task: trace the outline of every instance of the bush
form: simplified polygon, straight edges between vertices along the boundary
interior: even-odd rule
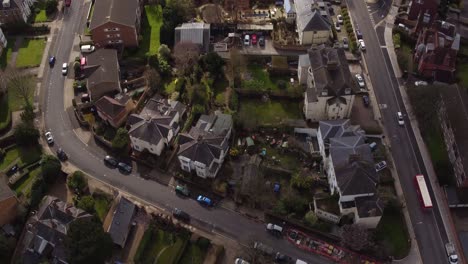
[[[33,208],[35,208],[41,201],[47,189],[47,187],[42,177],[37,177],[33,183],[31,189],[30,202],[30,206]]]
[[[401,41],[400,34],[396,33],[398,34],[394,34],[393,37],[393,41],[395,48],[400,48],[401,44]]]
[[[42,169],[42,175],[44,179],[44,181],[48,184],[53,184],[61,173],[61,164],[59,160],[54,156],[50,155],[46,155],[42,160],[41,171]]]
[[[95,201],[93,197],[89,195],[81,197],[81,198],[77,203],[77,207],[87,212],[92,214],[95,210],[94,209]]]
[[[67,182],[67,186],[68,186],[70,190],[75,191],[75,190],[82,191],[86,189],[88,185],[87,182],[87,180],[83,172],[79,171],[75,171],[72,175],[70,175]]]
[[[276,83],[279,89],[284,90],[287,88],[287,82],[283,80],[278,80],[277,83]]]
[[[234,111],[237,111],[239,103],[238,96],[237,92],[233,90],[232,91],[230,95],[229,102],[229,108]]]
[[[313,211],[309,211],[309,213],[308,211],[304,217],[304,221],[307,225],[312,226],[313,226],[317,223],[318,219],[316,215]]]
[[[58,1],[56,0],[48,0],[46,1],[46,5],[45,10],[46,8],[46,13],[48,16],[56,12],[57,11]]]

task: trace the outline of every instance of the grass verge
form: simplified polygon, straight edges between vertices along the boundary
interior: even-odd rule
[[[377,227],[376,232],[376,238],[384,243],[388,249],[390,254],[396,258],[394,259],[401,259],[408,255],[410,248],[410,242],[408,234],[403,216],[400,212],[394,212],[394,210],[384,210],[384,213]]]
[[[239,119],[246,128],[254,128],[263,125],[270,125],[277,124],[288,119],[302,119],[302,113],[301,108],[298,102],[293,100],[279,100],[264,102],[254,99],[244,99],[240,99]]]

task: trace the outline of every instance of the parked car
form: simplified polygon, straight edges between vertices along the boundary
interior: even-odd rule
[[[246,34],[244,37],[244,44],[245,46],[249,46],[250,44],[250,35]]]
[[[17,164],[16,164],[10,168],[6,173],[7,176],[10,176],[14,174],[18,171],[18,167],[19,168]]]
[[[279,263],[289,263],[293,260],[292,259],[290,256],[283,254],[279,252],[277,252],[275,256],[275,261]]]
[[[398,123],[401,127],[402,126],[404,125],[404,121],[403,116],[401,112],[397,112],[397,117]]]
[[[96,48],[92,45],[83,45],[79,48],[81,49],[81,53],[92,53],[95,49]]]
[[[283,231],[283,227],[280,226],[272,223],[268,223],[266,226],[266,230],[272,234],[276,236],[281,236],[281,235]]]
[[[177,208],[175,208],[172,213],[175,218],[181,220],[185,222],[189,222],[190,220],[190,215],[187,213]]]
[[[187,187],[181,185],[177,185],[175,188],[176,195],[177,194],[182,195],[188,197],[190,194],[189,189],[188,191]]]
[[[345,49],[349,49],[349,42],[347,38],[343,38],[342,43],[343,41],[343,48]]]
[[[236,258],[234,264],[251,264],[245,260],[244,260],[241,258]]]
[[[259,242],[255,242],[254,245],[254,249],[258,250],[263,253],[261,254],[272,256],[274,256],[275,253],[272,247],[266,245]]]
[[[376,172],[378,172],[386,168],[387,166],[387,165],[386,161],[382,161],[378,162],[376,165],[375,163],[375,168]]]
[[[49,131],[45,133],[45,137],[48,144],[51,145],[54,143],[54,140],[51,132]]]
[[[360,39],[358,40],[359,42],[359,47],[361,51],[365,51],[366,49],[365,43],[364,40]]]
[[[67,154],[62,150],[64,149],[59,148],[57,151],[57,157],[58,157],[60,161],[66,161],[68,158]]]
[[[54,56],[51,56],[49,59],[49,63],[50,67],[53,67],[55,65],[56,59]]]
[[[368,96],[367,95],[363,95],[362,99],[363,97],[363,103],[365,107],[368,107],[370,105],[370,101]]]
[[[340,14],[341,15],[337,15],[337,19],[338,23],[342,25],[344,22],[342,15]]]
[[[357,81],[360,88],[364,88],[365,87],[365,83],[363,78],[361,74],[357,73],[359,74],[355,74],[355,77]]]
[[[259,46],[264,47],[265,45],[265,37],[264,36],[260,36],[259,39],[259,40],[258,42]]]
[[[65,75],[63,76],[67,75],[68,71],[68,65],[67,63],[63,63],[62,66],[62,75]]]
[[[426,86],[429,84],[425,81],[420,81],[422,80],[418,81],[415,81],[414,85],[417,86]]]
[[[337,21],[335,24],[335,28],[337,32],[340,32],[341,30],[340,23]]]
[[[212,206],[213,204],[212,200],[210,198],[200,195],[197,198],[197,202],[202,205],[207,206]]]
[[[117,167],[118,163],[117,159],[114,158],[114,157],[107,155],[104,159],[104,163],[109,166],[114,167],[114,168]]]
[[[132,166],[123,162],[119,162],[117,165],[118,168],[121,173],[126,174],[130,174],[132,171]]]
[[[257,43],[257,35],[256,34],[252,34],[251,37],[251,39],[252,45],[256,45]]]
[[[363,36],[360,30],[359,29],[356,29],[355,33],[356,31],[356,36],[358,40],[364,39],[363,38]]]

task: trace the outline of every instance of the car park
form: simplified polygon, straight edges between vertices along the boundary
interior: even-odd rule
[[[64,149],[60,148],[57,151],[57,157],[58,157],[60,161],[64,161],[68,160],[68,156],[67,155],[63,150]]]
[[[361,74],[357,73],[359,74],[355,74],[355,77],[360,88],[364,88],[365,87],[365,83],[363,78]]]
[[[62,75],[65,75],[63,76],[67,75],[68,71],[68,65],[67,63],[63,63],[62,66]]]
[[[117,167],[118,163],[117,159],[114,158],[114,157],[107,155],[104,159],[104,163],[108,166],[113,167]]]
[[[362,99],[363,97],[363,103],[365,107],[368,107],[370,105],[370,101],[368,96],[367,95],[363,95]]]
[[[244,37],[244,44],[245,46],[249,46],[250,44],[250,35],[246,34]]]
[[[341,15],[337,15],[337,19],[338,23],[342,25],[344,23],[343,16]]]
[[[119,162],[117,165],[118,168],[121,173],[126,174],[130,174],[132,171],[132,166],[123,162]]]
[[[256,34],[252,34],[251,37],[251,41],[252,45],[256,45],[257,43],[257,35]]]
[[[349,47],[349,42],[347,38],[345,38],[347,37],[343,38],[342,43],[343,41],[343,47],[344,49],[348,49]]]
[[[50,67],[53,67],[55,65],[56,59],[54,56],[51,56],[49,59],[49,63]]]
[[[265,37],[264,36],[260,36],[259,39],[259,40],[258,42],[259,46],[264,47],[265,45]]]
[[[402,126],[404,125],[404,121],[403,116],[401,112],[397,112],[397,117],[398,123],[401,127]]]
[[[251,264],[245,260],[241,258],[236,258],[234,264]]]
[[[341,32],[340,22],[339,24],[338,20],[335,24],[335,28],[337,32]]]
[[[418,80],[420,81],[415,81],[414,85],[417,86],[426,86],[429,84],[425,81],[424,81]]]
[[[175,218],[185,222],[189,222],[190,220],[190,215],[187,213],[177,208],[175,208],[172,213]]]
[[[48,144],[51,145],[54,143],[54,140],[51,132],[49,131],[45,133],[45,137]]]
[[[359,42],[359,47],[361,51],[365,51],[366,49],[365,43],[364,40],[360,39],[358,40]]]
[[[189,197],[190,193],[188,189],[187,188],[187,187],[181,185],[177,185],[175,188],[176,195],[177,194],[184,196]]]
[[[205,206],[212,206],[213,204],[212,200],[209,198],[202,195],[199,195],[197,198],[197,202],[202,205]]]
[[[375,163],[375,168],[376,172],[378,172],[386,168],[387,166],[387,165],[386,161],[382,161],[378,162],[376,165]]]

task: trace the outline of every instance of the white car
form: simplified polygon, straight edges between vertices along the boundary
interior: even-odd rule
[[[63,63],[62,66],[62,75],[65,75],[63,76],[67,75],[68,71],[68,65],[67,63]]]
[[[49,131],[45,133],[46,140],[49,145],[52,145],[54,142],[54,140],[51,132]]]
[[[234,263],[235,264],[250,264],[250,263],[246,261],[241,258],[237,258]]]
[[[343,47],[344,49],[348,49],[349,47],[349,43],[347,38],[343,38],[342,43],[343,41]]]
[[[92,53],[95,49],[96,48],[92,45],[83,45],[79,48],[81,49],[81,53]]]
[[[387,165],[386,161],[382,161],[378,162],[376,165],[375,163],[375,168],[376,172],[378,172],[386,168],[387,166]]]
[[[413,84],[416,86],[426,86],[429,84],[425,81],[417,81]]]
[[[397,117],[398,123],[401,127],[402,126],[404,125],[404,121],[403,116],[401,112],[397,112]]]
[[[365,43],[363,39],[359,39],[358,42],[359,40],[359,47],[361,51],[365,51],[366,47],[365,49]]]
[[[343,24],[344,22],[342,15],[337,15],[337,19],[338,23]]]
[[[355,77],[357,81],[360,88],[364,88],[365,87],[365,83],[363,78],[361,74],[355,74]]]
[[[341,32],[340,22],[339,24],[338,20],[335,24],[335,28],[337,32]]]
[[[250,35],[246,34],[248,35],[245,35],[244,40],[244,44],[245,46],[249,46],[250,44]]]

